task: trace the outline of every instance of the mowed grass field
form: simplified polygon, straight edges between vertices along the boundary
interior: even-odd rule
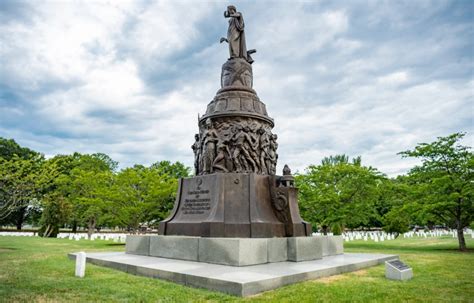
[[[72,241],[65,239],[46,239],[34,237],[0,237],[0,302],[210,302],[233,301],[278,302],[466,302],[474,302],[474,251],[463,253],[457,251],[457,240],[452,238],[426,238],[399,239],[377,243],[360,241],[345,243],[345,252],[362,252],[398,254],[402,260],[413,268],[414,278],[409,281],[391,281],[384,278],[384,264],[356,272],[295,284],[247,298],[240,298],[201,289],[191,288],[160,280],[136,276],[103,267],[87,264],[86,277],[82,279],[74,277],[75,263],[67,258],[67,253],[81,251],[91,252],[98,251],[123,251],[125,245],[106,241]],[[468,239],[467,243],[469,248],[474,248],[474,239]]]

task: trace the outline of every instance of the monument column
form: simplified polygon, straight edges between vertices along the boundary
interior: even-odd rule
[[[221,87],[208,105],[205,113],[198,121],[199,132],[192,147],[195,158],[195,177],[180,180],[178,193],[174,208],[169,217],[160,223],[159,235],[179,235],[212,237],[267,238],[276,237],[311,236],[311,225],[300,218],[297,200],[297,190],[294,186],[289,168],[285,166],[284,176],[276,176],[277,152],[277,135],[272,133],[274,122],[267,112],[266,106],[259,98],[253,87],[252,54],[256,50],[247,50],[246,46],[243,15],[230,5],[224,15],[229,21],[227,38],[221,38],[221,42],[229,42],[229,59],[222,65],[221,76]]]

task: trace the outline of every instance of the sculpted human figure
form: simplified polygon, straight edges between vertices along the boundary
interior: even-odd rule
[[[220,138],[217,144],[217,155],[213,163],[213,166],[214,170],[226,172],[230,171],[226,168],[226,163],[225,159],[227,154],[230,158],[232,154],[229,149],[228,143],[229,143],[227,139],[222,138],[221,140]]]
[[[258,125],[256,124],[252,124],[251,127],[246,127],[245,129],[251,140],[250,142],[251,144],[248,149],[252,159],[255,164],[255,168],[254,172],[261,173],[261,168],[259,151],[260,145],[260,137],[258,133],[257,134]]]
[[[268,168],[266,164],[266,158],[270,158],[269,154],[270,140],[268,132],[263,128],[259,128],[258,132],[260,136],[259,138],[260,146],[260,160],[261,170],[263,174],[267,174],[269,173]]]
[[[230,59],[235,58],[242,58],[247,60],[247,51],[245,37],[244,26],[245,28],[243,17],[241,13],[237,11],[235,6],[229,5],[224,13],[224,17],[229,18],[229,25],[227,35],[227,39],[221,37],[221,42],[226,41],[228,42],[229,46]]]
[[[249,170],[249,168],[246,164],[241,162],[240,159],[243,155],[245,162],[250,162],[255,169],[256,165],[249,153],[247,146],[250,147],[251,142],[251,138],[247,133],[243,131],[243,127],[240,125],[236,125],[236,131],[233,137],[234,146],[235,148],[232,157],[237,172],[241,172],[244,171],[242,166],[246,166],[246,170]]]
[[[201,145],[202,155],[202,163],[201,165],[202,173],[207,174],[213,172],[213,164],[216,157],[216,142],[218,141],[218,137],[216,132],[213,128],[212,122],[209,118],[205,122],[205,127],[204,131],[202,135]]]
[[[194,163],[195,171],[195,175],[197,175],[199,174],[199,170],[200,154],[200,146],[201,144],[199,134],[195,134],[195,141],[193,145],[191,147],[193,150],[195,158]]]
[[[278,145],[279,144],[275,141],[277,140],[277,136],[278,135],[274,134],[270,136],[270,140],[269,153],[267,160],[267,166],[270,175],[275,175],[276,173],[276,165],[278,157],[277,151]]]
[[[220,40],[220,43],[224,42],[228,42],[229,46],[230,59],[239,58],[245,59],[248,63],[252,64],[254,62],[251,55],[257,51],[255,49],[247,50],[245,37],[244,26],[245,28],[243,17],[241,13],[236,11],[236,6],[230,5],[224,13],[225,18],[229,18],[229,25],[227,34],[227,38],[222,37]]]

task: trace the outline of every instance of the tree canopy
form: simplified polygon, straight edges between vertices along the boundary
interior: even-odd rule
[[[474,206],[473,202],[474,190],[474,156],[469,147],[458,144],[465,134],[456,133],[446,137],[440,137],[432,143],[421,143],[412,150],[405,151],[400,153],[403,157],[413,157],[421,159],[421,164],[412,168],[408,174],[412,192],[411,210],[422,215],[426,223],[436,223],[445,225],[456,229],[458,233],[459,244],[460,250],[466,250],[466,246],[463,231],[474,219]]]
[[[75,153],[68,155],[57,155],[47,160],[40,154],[18,145],[15,141],[0,138],[0,224],[16,224],[19,229],[30,213],[35,216],[36,223],[40,225],[40,234],[44,236],[55,237],[61,227],[68,226],[75,230],[79,226],[87,228],[89,234],[102,227],[117,227],[136,232],[141,225],[153,225],[167,216],[173,205],[176,193],[178,178],[189,176],[190,169],[179,162],[159,161],[148,167],[140,165],[118,171],[118,163],[104,153],[85,154]]]
[[[58,155],[47,159],[41,154],[18,144],[13,140],[0,138],[0,225],[14,225],[20,230],[25,221],[38,225],[42,236],[55,237],[60,228],[67,227],[75,231],[81,227],[87,229],[89,234],[104,227],[119,228],[134,232],[145,226],[154,226],[168,215],[173,206],[179,179],[190,175],[190,168],[179,162],[158,161],[149,166],[140,165],[119,169],[117,162],[104,153]],[[347,155],[331,155],[323,159],[319,165],[311,165],[302,173],[296,175],[296,183],[299,188],[299,205],[303,218],[311,222],[314,229],[339,234],[345,229],[378,228],[397,234],[405,232],[411,228],[441,226],[457,229],[460,250],[466,249],[463,230],[474,222],[473,189],[474,158],[470,147],[459,144],[465,134],[456,133],[445,137],[439,137],[435,142],[418,144],[411,150],[401,152],[400,156],[420,159],[420,164],[414,167],[405,175],[389,178],[373,167],[363,165],[362,157],[351,158]]]
[[[337,155],[323,159],[320,165],[313,165],[309,166],[305,173],[296,176],[296,181],[300,191],[299,202],[302,213],[304,218],[311,221],[314,226],[321,226],[324,232],[329,228],[339,230],[344,227],[351,228],[355,228],[361,226],[367,226],[372,218],[376,215],[374,207],[377,199],[377,188],[384,176],[373,168],[362,166],[360,157],[355,158],[350,163],[348,155]]]

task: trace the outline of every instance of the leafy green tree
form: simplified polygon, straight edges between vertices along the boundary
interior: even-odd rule
[[[39,154],[29,159],[24,159],[15,154],[8,160],[0,158],[0,221],[8,223],[16,223],[17,229],[21,229],[23,223],[30,203],[33,199],[37,198],[39,194],[36,184],[37,175],[43,162],[43,157]]]
[[[467,146],[460,145],[459,142],[465,134],[457,133],[444,137],[439,137],[432,143],[420,143],[412,150],[405,151],[400,153],[403,157],[413,157],[421,159],[422,164],[410,170],[409,175],[410,181],[414,189],[413,198],[413,207],[424,216],[426,220],[431,220],[448,226],[457,230],[460,251],[467,250],[463,231],[474,219],[473,195],[474,191],[473,183],[474,167],[474,155]]]
[[[101,159],[95,157],[90,155],[82,155],[79,159],[77,166],[72,169],[69,175],[62,180],[63,184],[67,184],[71,191],[67,196],[73,207],[73,215],[79,222],[87,227],[89,239],[98,226],[105,222],[104,215],[107,209],[110,209],[110,190],[113,184],[114,176],[110,166]]]
[[[296,181],[299,188],[299,204],[304,218],[308,220],[315,226],[321,226],[325,234],[330,227],[336,231],[345,227],[350,228],[354,228],[365,225],[369,222],[370,218],[374,216],[374,204],[377,199],[377,186],[383,176],[373,168],[362,166],[360,157],[354,158],[351,163],[346,155],[338,155],[323,159],[321,165],[316,166],[312,165],[307,168],[304,174],[296,176]]]
[[[70,202],[61,195],[48,195],[43,201],[43,210],[42,215],[40,220],[40,224],[39,235],[43,237],[57,237],[60,227],[65,224],[68,220],[72,210],[72,206]]]
[[[386,179],[378,186],[378,200],[375,206],[379,221],[373,221],[371,226],[382,227],[387,232],[396,234],[396,236],[409,230],[410,226],[416,222],[409,202],[412,189],[410,185],[407,182],[407,178],[404,176],[399,176],[394,179]]]
[[[117,162],[113,161],[109,156],[102,154],[82,155],[84,154],[75,153],[71,155],[58,155],[48,160],[44,165],[41,176],[38,181],[42,192],[45,209],[49,207],[67,215],[67,220],[63,222],[63,216],[51,216],[51,212],[45,211],[41,223],[53,226],[59,226],[68,222],[72,227],[74,232],[79,224],[87,227],[89,236],[92,234],[97,226],[105,222],[104,213],[110,203],[109,192],[113,182],[113,175],[112,171],[117,168]],[[64,207],[64,210],[59,211],[58,207]],[[42,229],[47,228],[43,224]]]
[[[42,155],[26,147],[22,147],[12,139],[7,139],[0,137],[0,224],[12,224],[16,225],[17,229],[21,229],[24,222],[30,214],[33,214],[32,209],[29,205],[30,201],[37,196],[37,192],[33,186],[34,182],[35,167],[39,166],[44,159]]]
[[[54,212],[48,211],[43,212],[42,217],[40,221],[41,225],[41,230],[45,230],[49,226],[60,226],[67,223],[71,223],[74,233],[77,228],[78,219],[73,209],[70,198],[73,192],[71,185],[71,171],[79,165],[82,155],[78,153],[70,155],[57,155],[45,161],[37,180],[37,184],[41,193],[40,205],[43,209],[50,208],[55,208],[55,211],[67,214],[67,219],[65,222],[61,219],[65,216],[56,216]],[[58,210],[59,207],[65,207],[64,210]],[[56,233],[52,232],[50,236],[54,237]],[[62,201],[54,204],[57,199]],[[56,222],[53,220],[60,220]]]
[[[159,166],[152,165],[150,168],[151,185],[150,186],[149,197],[150,201],[154,201],[155,205],[150,211],[149,221],[160,221],[166,218],[169,214],[173,207],[176,197],[178,185],[178,179],[187,177],[189,176],[190,168],[185,166],[179,162],[175,162],[169,166],[172,170],[164,170]],[[167,162],[169,161],[163,161],[159,163]]]
[[[177,179],[182,178],[189,177],[191,169],[180,162],[171,163],[170,161],[160,161],[151,165],[151,169],[156,169],[158,174],[163,175],[167,175],[171,178],[173,178]]]
[[[107,213],[108,217],[107,220],[115,225],[125,227],[133,231],[137,231],[141,223],[143,223],[150,210],[148,198],[149,186],[149,169],[141,165],[135,165],[134,167],[121,170],[115,177],[114,183],[110,192],[110,197],[113,202]]]
[[[22,147],[12,139],[7,139],[0,137],[0,158],[4,159],[5,160],[11,160],[15,155],[20,158],[23,159],[30,159],[35,158],[40,154],[28,148],[24,147]]]
[[[116,177],[112,191],[113,209],[108,213],[113,215],[117,220],[118,225],[124,226],[133,231],[137,231],[140,225],[144,223],[152,224],[165,218],[172,206],[176,195],[177,187],[177,183],[176,172],[165,171],[158,166],[154,165],[148,168],[140,165],[136,165],[132,168],[127,168],[119,172]],[[180,166],[174,166],[179,168],[183,172]]]

